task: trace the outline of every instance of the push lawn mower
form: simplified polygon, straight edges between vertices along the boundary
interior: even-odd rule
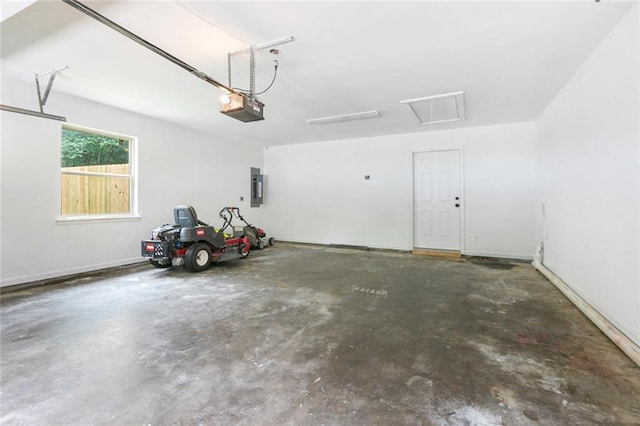
[[[242,221],[245,225],[242,229],[242,232],[248,239],[252,248],[256,248],[260,250],[265,249],[265,242],[266,234],[262,228],[257,228],[252,225],[241,215],[238,207],[224,207],[220,212],[220,217],[224,219],[226,224],[226,222],[231,223],[234,217],[235,217]],[[271,237],[266,240],[271,247],[275,244],[275,239]]]
[[[199,272],[208,268],[211,263],[216,263],[231,259],[248,257],[250,247],[249,239],[245,235],[229,236],[223,232],[231,225],[231,221],[226,219],[221,229],[216,229],[212,226],[198,220],[195,210],[192,206],[180,205],[174,208],[175,225],[165,224],[153,229],[151,240],[142,240],[141,245],[141,255],[149,259],[151,264],[159,268],[167,268],[173,266],[184,265],[187,270],[193,272]]]

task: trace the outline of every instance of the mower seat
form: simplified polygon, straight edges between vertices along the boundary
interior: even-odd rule
[[[174,219],[176,224],[182,227],[191,228],[197,227],[200,223],[197,218],[196,210],[192,206],[186,205],[179,205],[174,208]]]

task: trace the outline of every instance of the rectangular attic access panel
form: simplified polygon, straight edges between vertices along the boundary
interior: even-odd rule
[[[401,103],[409,105],[421,125],[428,125],[452,122],[466,119],[464,99],[464,91],[456,92],[401,101]]]

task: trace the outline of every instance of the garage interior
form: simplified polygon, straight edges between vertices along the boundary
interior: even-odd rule
[[[69,0],[2,2],[1,185],[0,404],[5,424],[640,424],[640,6],[637,1],[495,2],[168,2],[86,1],[82,3],[155,47],[155,51],[82,12]],[[246,218],[275,238],[277,244],[193,274],[182,267],[154,268],[140,256],[140,243],[160,224],[173,222],[173,207],[193,204],[200,218],[217,227],[222,206],[239,206]],[[86,173],[64,169],[64,131],[83,131],[116,138],[128,150],[126,212],[65,211],[65,175]],[[247,122],[222,111],[233,93],[264,103],[264,119]],[[241,112],[252,121],[256,109]]]

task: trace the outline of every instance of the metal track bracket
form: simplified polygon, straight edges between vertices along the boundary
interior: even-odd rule
[[[231,80],[232,82],[231,62],[231,58],[238,55],[249,54],[249,65],[250,67],[249,72],[250,84],[249,97],[255,100],[255,53],[258,51],[294,41],[296,37],[288,36],[281,39],[266,42],[255,45],[251,45],[247,48],[228,53],[227,58],[228,86],[232,87]]]
[[[46,104],[48,98],[54,81],[57,73],[68,68],[68,66],[64,66],[53,70],[49,72],[40,74],[35,74],[35,79],[38,98],[39,104],[40,113],[45,114],[43,109]],[[40,78],[49,76],[44,94],[41,93]]]

